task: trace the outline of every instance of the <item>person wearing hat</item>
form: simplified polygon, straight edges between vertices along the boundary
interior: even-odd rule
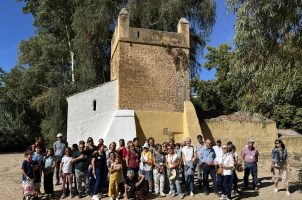
[[[253,188],[254,190],[258,190],[257,185],[258,183],[257,174],[258,169],[257,164],[259,155],[259,151],[254,147],[254,141],[251,137],[248,141],[247,146],[242,150],[241,154],[244,161],[244,189],[247,189],[248,187],[248,178],[251,172],[253,179]]]
[[[58,133],[57,136],[57,140],[53,145],[54,152],[56,163],[56,184],[54,185],[60,185],[60,175],[59,177],[60,167],[61,161],[64,154],[65,150],[68,146],[66,142],[65,143],[63,139],[63,135],[62,133]]]
[[[180,185],[179,174],[179,165],[180,163],[178,155],[175,152],[173,146],[168,146],[167,148],[168,154],[166,155],[166,159],[167,175],[169,180],[170,186],[170,192],[173,197],[177,196],[176,195],[175,186],[177,191],[177,192],[181,199],[185,198]]]
[[[143,146],[143,150],[141,154],[140,171],[141,169],[142,173],[145,177],[145,179],[148,183],[149,188],[149,193],[152,193],[153,185],[152,167],[154,158],[153,157],[153,152],[152,154],[149,150],[149,145],[147,140]]]

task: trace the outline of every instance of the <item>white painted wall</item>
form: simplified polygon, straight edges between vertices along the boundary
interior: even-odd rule
[[[118,140],[122,138],[124,139],[126,143],[130,140],[133,140],[134,137],[136,137],[136,133],[135,116],[134,110],[117,110],[114,117],[112,118],[112,122],[108,128],[105,138],[108,141],[115,141],[118,145]]]
[[[107,128],[111,122],[117,108],[117,80],[103,84],[97,87],[78,94],[72,96],[67,98],[68,104],[67,134],[67,139],[70,145],[74,143],[78,143],[81,139],[82,140],[86,141],[89,136],[93,138],[96,143],[100,137],[105,136]],[[96,111],[93,111],[93,101],[96,100]]]
[[[67,140],[70,145],[77,143],[81,140],[86,141],[88,137],[92,137],[97,145],[99,138],[103,138],[107,145],[111,142],[117,142],[121,138],[125,139],[126,142],[136,137],[136,130],[134,114],[134,110],[118,110],[118,86],[117,88],[118,81],[115,80],[86,91],[67,98],[68,104],[67,134]],[[96,100],[96,111],[93,111],[93,101]]]

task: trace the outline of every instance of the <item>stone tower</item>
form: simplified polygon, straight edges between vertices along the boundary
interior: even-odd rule
[[[190,44],[189,43],[189,24],[187,20],[183,18],[178,22],[178,33],[170,32],[166,32],[148,29],[129,27],[129,14],[123,8],[118,17],[118,23],[111,44],[111,80],[118,80],[119,93],[118,104],[121,109],[129,109],[147,111],[159,111],[172,112],[176,111],[180,112],[183,111],[183,102],[190,99],[189,72],[189,64],[188,60]]]
[[[67,139],[71,143],[76,143],[81,139],[87,139],[90,135],[95,141],[102,137],[107,144],[113,141],[117,142],[121,137],[126,141],[131,140],[135,137],[139,137],[141,142],[150,137],[155,138],[156,142],[163,142],[175,136],[175,141],[181,141],[184,137],[191,136],[194,140],[197,134],[201,134],[201,130],[195,110],[190,100],[189,67],[189,50],[190,46],[189,33],[189,23],[185,18],[181,18],[177,26],[177,32],[169,32],[131,27],[129,25],[129,15],[125,9],[122,9],[118,17],[118,22],[111,43],[111,81],[104,84],[67,98],[68,106]]]

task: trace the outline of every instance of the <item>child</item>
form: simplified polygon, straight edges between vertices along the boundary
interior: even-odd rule
[[[28,194],[29,195],[30,194],[25,193],[25,187],[27,183],[27,182],[31,184],[31,186],[33,186],[34,178],[34,168],[32,160],[32,152],[28,150],[24,152],[24,155],[26,159],[23,161],[21,169],[22,175],[22,184],[24,200]]]
[[[112,200],[115,198],[116,200],[120,199],[118,197],[119,189],[119,185],[122,174],[123,176],[122,171],[121,158],[119,157],[117,157],[114,163],[112,163],[109,169],[110,176],[109,181],[109,186],[108,195],[110,198],[110,200]]]
[[[42,153],[41,154],[41,150],[40,146],[36,146],[35,151],[32,157],[32,162],[33,160],[35,170],[34,187],[35,192],[39,195],[41,194],[40,187],[41,189],[41,178],[42,174],[43,162],[44,157]]]
[[[47,155],[44,159],[43,163],[44,181],[44,186],[45,194],[47,194],[47,197],[52,196],[53,198],[54,194],[54,190],[53,181],[54,170],[56,165],[54,155],[54,150],[52,147],[47,150]]]
[[[68,184],[70,193],[70,197],[73,198],[72,189],[72,182],[73,178],[72,169],[72,152],[70,147],[67,147],[65,151],[65,155],[64,155],[60,164],[60,177],[62,177],[62,183],[63,181],[62,187],[62,191],[63,193],[61,199],[62,197],[62,199],[66,197],[65,194],[65,186],[66,182],[70,183]]]

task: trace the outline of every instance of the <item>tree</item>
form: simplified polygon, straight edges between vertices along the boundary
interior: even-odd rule
[[[268,117],[273,117],[276,121],[279,127],[285,128],[298,127],[292,123],[301,124],[300,111],[302,104],[301,97],[302,77],[302,13],[302,5],[300,0],[286,0],[282,1],[278,0],[265,1],[243,0],[228,0],[229,9],[237,15],[236,25],[235,46],[236,46],[234,64],[230,72],[234,76],[232,86],[239,89],[238,96],[238,104],[240,109],[251,112],[258,112]],[[294,122],[293,119],[299,120]]]
[[[216,69],[216,79],[214,80],[205,81],[196,79],[192,80],[191,84],[195,91],[193,91],[197,94],[197,98],[194,101],[196,106],[201,109],[202,114],[203,118],[214,117],[223,114],[229,114],[233,112],[238,110],[237,101],[237,88],[232,87],[232,77],[230,73],[231,68],[234,61],[234,52],[228,44],[222,44],[216,48],[208,46],[207,48],[208,52],[204,57],[206,60],[204,64],[205,69],[211,70],[212,69]]]

